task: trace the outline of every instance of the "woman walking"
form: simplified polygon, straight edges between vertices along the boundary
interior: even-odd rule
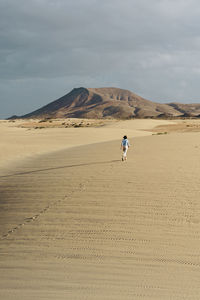
[[[127,160],[127,153],[128,149],[130,146],[130,144],[128,140],[126,134],[123,138],[122,142],[121,143],[121,148],[123,151],[122,157],[122,161]]]

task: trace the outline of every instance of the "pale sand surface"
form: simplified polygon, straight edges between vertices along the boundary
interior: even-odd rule
[[[17,165],[0,176],[0,215],[0,299],[9,300],[13,299],[28,300],[43,299],[98,300],[107,299],[111,300],[154,299],[200,299],[200,258],[199,254],[200,242],[200,203],[199,199],[200,159],[200,132],[176,133],[135,138],[128,153],[128,162],[121,162],[120,158],[119,141],[92,144],[41,155]]]
[[[158,120],[141,120],[119,121],[104,121],[105,125],[100,127],[78,128],[45,128],[41,129],[20,128],[19,125],[24,126],[22,125],[28,126],[27,120],[21,120],[14,122],[0,120],[0,168],[8,167],[12,167],[14,163],[20,160],[41,154],[82,145],[119,139],[125,134],[131,137],[151,135],[151,132],[145,130],[150,130],[159,125],[172,124],[168,121]],[[79,119],[69,119],[69,122],[74,123],[72,122],[80,123]],[[36,126],[45,126],[47,123],[37,123]],[[93,121],[93,126],[95,126],[95,122],[98,126],[101,121]],[[68,123],[68,122],[64,120],[59,123],[62,124],[63,122]],[[35,123],[30,121],[33,128]],[[48,125],[53,126],[54,122]],[[90,119],[88,122],[92,122]]]

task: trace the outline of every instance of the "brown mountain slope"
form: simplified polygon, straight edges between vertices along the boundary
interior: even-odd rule
[[[133,118],[144,118],[175,117],[194,112],[190,106],[172,103],[170,104],[162,104],[153,102],[145,99],[127,90],[116,88],[84,88],[83,87],[74,89],[69,93],[62,97],[37,110],[20,117],[23,118],[74,118],[118,118],[122,119]],[[200,114],[200,105],[196,104],[196,109]]]
[[[200,104],[198,103],[187,104],[177,103],[170,103],[169,105],[174,108],[182,114],[182,116],[189,117],[200,117]]]

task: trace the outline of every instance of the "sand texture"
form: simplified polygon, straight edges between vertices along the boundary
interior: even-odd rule
[[[57,299],[84,300],[185,299],[200,300],[200,257],[199,253],[200,243],[200,197],[199,189],[200,167],[200,132],[186,132],[130,138],[132,146],[129,151],[127,162],[121,162],[120,140],[84,145],[43,154],[24,160],[1,173],[0,182],[0,299],[9,300]]]

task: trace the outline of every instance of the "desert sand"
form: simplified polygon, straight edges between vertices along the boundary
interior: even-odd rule
[[[1,121],[1,137],[4,147],[1,151],[0,198],[0,299],[9,300],[58,299],[83,300],[118,299],[122,300],[137,299],[200,299],[199,281],[200,277],[200,204],[199,199],[200,157],[200,142],[199,121],[182,121],[169,126],[170,121],[142,120],[129,121],[110,123],[98,128],[47,128],[39,130],[29,130]],[[132,147],[128,150],[128,162],[122,162],[119,147],[121,136],[126,133],[129,137]],[[158,134],[151,132],[156,125],[160,125]]]
[[[150,130],[157,126],[161,126],[169,123],[168,121],[146,120],[135,120],[119,121],[105,120],[105,121],[70,119],[65,120],[61,119],[62,120],[53,120],[51,123],[47,122],[41,122],[41,120],[32,120],[28,121],[22,120],[11,121],[1,120],[0,123],[1,145],[0,150],[0,167],[2,172],[4,167],[10,166],[12,168],[14,164],[26,158],[32,158],[42,154],[78,146],[120,139],[126,134],[130,137],[133,137],[151,135]],[[84,122],[85,127],[78,128],[69,125],[77,125],[82,122]],[[66,124],[70,126],[66,128]],[[85,126],[89,124],[89,127]]]

